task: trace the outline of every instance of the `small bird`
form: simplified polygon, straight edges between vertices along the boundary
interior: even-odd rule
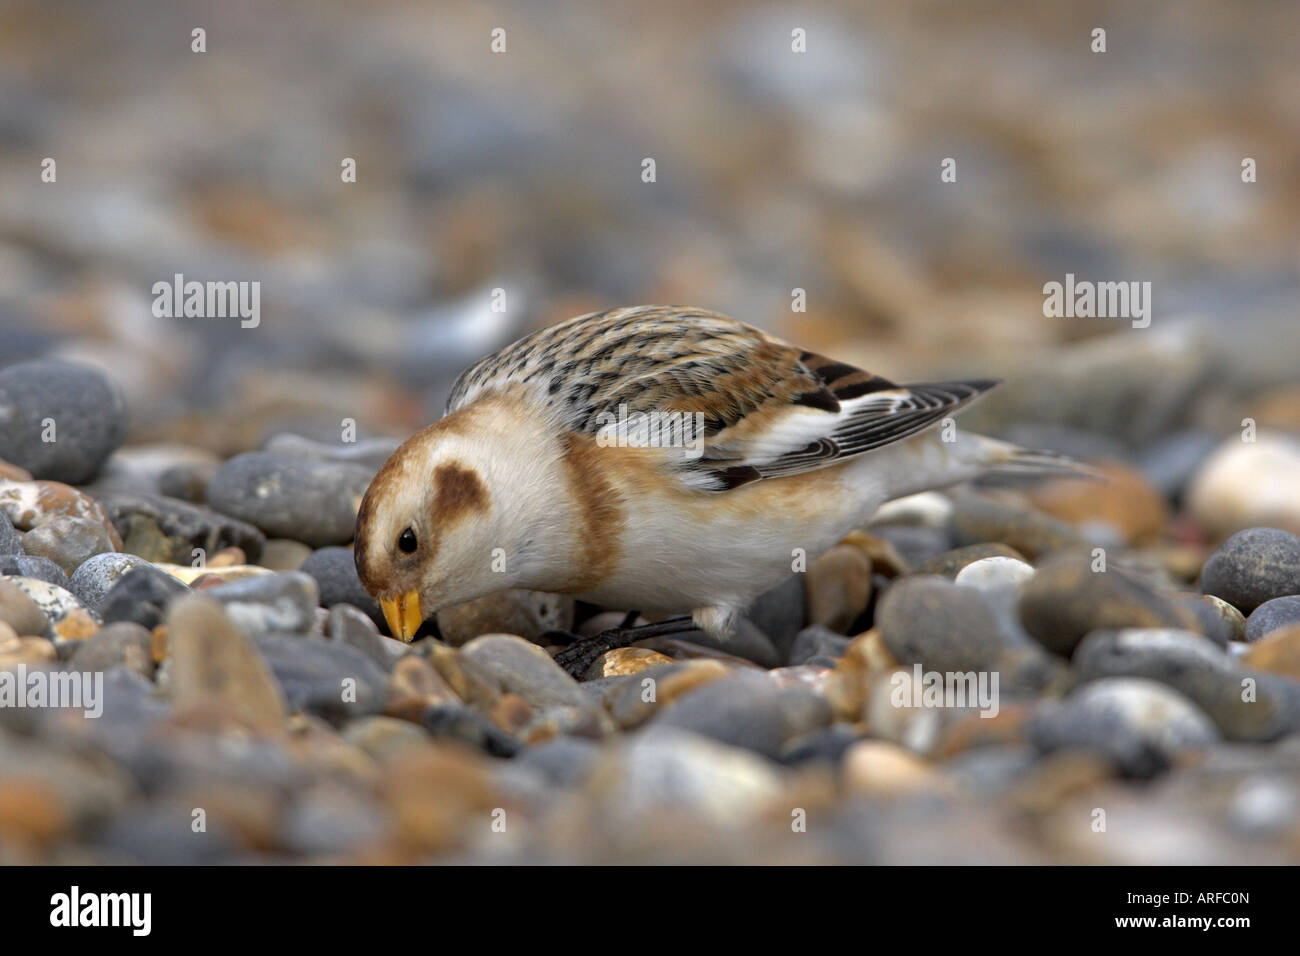
[[[444,417],[402,444],[376,474],[359,507],[354,554],[360,581],[379,602],[393,635],[410,642],[424,620],[441,609],[510,588],[568,594],[597,605],[653,615],[690,614],[641,628],[623,627],[565,649],[556,658],[575,675],[605,650],[642,637],[698,627],[722,638],[753,599],[791,575],[801,555],[808,563],[869,520],[882,503],[901,496],[951,485],[993,471],[1034,473],[1077,470],[1068,459],[937,425],[998,383],[990,379],[902,385],[859,368],[801,349],[725,315],[690,307],[638,306],[580,316],[534,332],[461,373],[453,387]]]

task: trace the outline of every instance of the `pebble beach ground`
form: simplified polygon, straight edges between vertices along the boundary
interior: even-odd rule
[[[126,429],[115,384],[90,367],[41,360],[0,369],[0,403],[15,426],[0,436],[0,856],[6,862],[833,862],[1276,863],[1300,860],[1300,536],[1300,468],[1293,436],[1174,436],[1146,463],[1100,462],[1106,483],[1057,478],[1018,488],[969,488],[902,499],[760,600],[726,644],[696,632],[608,652],[577,682],[550,659],[563,637],[617,624],[627,609],[600,609],[533,592],[504,592],[438,615],[436,634],[406,645],[387,637],[381,613],[358,582],[349,546],[358,498],[393,442],[322,443],[286,433],[223,461],[190,448],[117,448]],[[78,706],[52,707],[60,674],[90,681]],[[1226,516],[1246,526],[1220,541],[1209,529]],[[53,418],[63,431],[57,443],[41,442],[40,422]],[[943,694],[955,673],[968,695]]]
[[[1293,10],[1250,2],[813,4],[595,5],[386,0],[361,15],[345,0],[142,5],[14,0],[0,11],[0,685],[0,863],[1300,863],[1300,190]],[[647,302],[712,308],[900,382],[999,377],[1006,383],[957,417],[957,426],[1090,461],[1108,480],[974,484],[896,502],[757,601],[725,644],[693,632],[611,652],[575,681],[551,660],[562,639],[617,625],[629,610],[511,591],[443,612],[420,641],[397,643],[357,578],[350,548],[359,496],[397,443],[438,416],[454,375],[529,330],[588,311]],[[1147,322],[1049,315],[1044,288],[1067,279],[1151,283]],[[183,280],[258,284],[257,316],[186,315],[171,290]],[[73,707],[50,707],[79,677],[101,692]],[[1093,52],[1100,8],[1111,46]]]

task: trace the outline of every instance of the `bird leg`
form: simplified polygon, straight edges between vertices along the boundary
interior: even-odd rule
[[[677,616],[658,622],[631,627],[631,623],[638,616],[638,612],[631,612],[619,626],[605,630],[594,636],[576,641],[556,654],[554,660],[567,672],[576,679],[580,680],[592,663],[609,650],[628,646],[639,640],[688,632],[698,628],[690,615]]]

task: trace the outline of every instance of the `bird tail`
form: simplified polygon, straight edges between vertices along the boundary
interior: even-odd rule
[[[1102,472],[1069,456],[1051,450],[1028,449],[1006,442],[979,436],[984,445],[986,466],[985,475],[995,477],[1048,477],[1055,476],[1081,478],[1103,482],[1109,481]]]

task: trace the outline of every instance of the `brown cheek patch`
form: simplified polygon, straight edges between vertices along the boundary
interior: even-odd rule
[[[573,576],[566,589],[573,593],[581,593],[592,589],[614,570],[622,554],[621,540],[625,517],[620,506],[621,496],[607,476],[608,452],[619,454],[627,449],[602,449],[589,439],[575,435],[568,435],[562,460],[570,490],[577,505],[580,527],[575,529],[576,537],[574,552],[578,560]]]
[[[489,505],[489,494],[476,472],[453,463],[445,463],[434,469],[434,481],[436,490],[433,508],[435,528],[444,527],[459,518],[475,512],[487,512]]]

